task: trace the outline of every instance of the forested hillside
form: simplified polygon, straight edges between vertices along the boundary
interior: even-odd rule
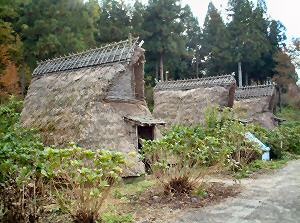
[[[143,46],[146,50],[146,71],[147,85],[154,85],[155,79],[159,80],[201,77],[206,75],[211,76],[236,72],[240,63],[243,74],[243,84],[261,83],[274,77],[283,88],[287,88],[287,83],[295,83],[297,79],[293,58],[299,51],[299,40],[295,39],[292,47],[286,45],[285,27],[280,21],[276,21],[267,16],[267,9],[265,1],[261,0],[255,5],[249,0],[229,0],[226,21],[215,6],[211,3],[209,4],[205,21],[203,27],[199,25],[198,21],[188,5],[182,5],[179,0],[149,0],[148,4],[143,4],[137,0],[134,4],[129,4],[125,1],[111,0],[48,0],[1,0],[0,7],[0,81],[1,95],[10,94],[25,94],[30,81],[30,74],[37,64],[37,61],[59,56],[86,49],[101,46],[102,44],[127,38],[129,35],[138,36],[146,42]]]

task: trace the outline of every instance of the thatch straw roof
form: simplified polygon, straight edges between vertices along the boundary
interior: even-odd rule
[[[277,103],[276,92],[275,86],[271,84],[267,84],[265,85],[249,86],[238,88],[236,91],[234,109],[239,118],[247,119],[249,123],[250,122],[258,123],[259,124],[266,128],[271,129],[276,126],[275,117],[273,113]]]
[[[33,76],[43,75],[47,73],[77,69],[79,68],[95,66],[109,63],[118,62],[122,62],[126,61],[130,62],[134,52],[134,48],[135,48],[137,44],[138,38],[130,39],[123,41],[106,45],[100,48],[93,49],[63,57],[60,57],[49,60],[43,61],[39,63],[37,68],[33,71]]]
[[[235,79],[233,75],[220,75],[222,76],[217,76],[200,78],[194,79],[180,80],[172,81],[158,82],[155,88],[156,91],[175,90],[188,90],[195,89],[201,87],[223,86],[229,86],[235,83]]]
[[[248,86],[237,88],[236,92],[235,97],[236,100],[240,100],[252,98],[257,98],[271,96],[275,93],[275,86],[272,84],[268,84],[264,85]]]

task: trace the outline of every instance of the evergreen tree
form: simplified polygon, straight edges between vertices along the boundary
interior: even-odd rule
[[[262,11],[257,10],[256,12],[254,9],[254,5],[248,0],[231,0],[229,1],[231,21],[228,26],[231,37],[230,45],[231,44],[233,59],[233,61],[241,67],[243,64],[243,70],[246,75],[246,79],[253,78],[253,73],[251,73],[251,68],[255,62],[261,57],[263,53],[268,51],[270,46],[266,35],[267,31],[265,24]]]
[[[284,47],[284,41],[286,40],[285,33],[285,29],[283,25],[279,22],[272,20],[274,21],[270,21],[267,28],[264,28],[269,30],[267,34],[267,38],[269,46],[268,50],[262,53],[261,57],[257,59],[252,67],[251,72],[251,77],[254,81],[258,82],[262,82],[267,79],[269,79],[273,77],[275,73],[274,70],[275,70],[276,62],[275,58],[277,53],[280,52],[282,47]]]
[[[201,43],[202,47],[201,48],[202,57],[206,58],[205,59],[204,66],[206,75],[211,76],[219,75],[223,74],[228,73],[228,65],[231,61],[230,47],[229,34],[227,28],[222,19],[220,14],[213,4],[214,3],[210,2],[208,8],[207,14],[205,20],[203,31],[203,35]]]
[[[127,5],[123,1],[113,0],[103,0],[101,3],[101,11],[99,19],[97,23],[97,31],[96,40],[99,44],[122,40],[128,38],[130,31],[130,18],[129,9]]]
[[[185,67],[182,63],[182,66],[186,68],[185,69],[181,69],[181,74],[178,73],[178,78],[184,76],[182,75],[187,75],[187,77],[199,77],[199,64],[201,59],[200,56],[200,42],[202,35],[202,33],[197,19],[193,14],[190,7],[187,4],[183,9],[183,17],[182,21],[184,25],[185,30],[184,33],[186,40],[186,48],[187,52],[183,55],[183,58],[186,64]],[[177,64],[179,63],[174,63]]]
[[[90,15],[83,0],[32,0],[29,4],[25,4],[22,11],[21,17],[17,25],[18,29],[22,34],[22,39],[24,43],[25,59],[32,68],[35,66],[36,60],[42,60],[56,56],[60,56],[69,53],[95,46],[94,33],[95,32],[93,19]]]
[[[131,27],[131,32],[133,36],[138,36],[142,39],[144,39],[145,35],[145,31],[143,29],[143,25],[145,21],[145,17],[146,9],[145,5],[144,5],[138,0],[136,0],[133,6],[132,12]]]
[[[164,81],[164,61],[169,59],[168,58],[170,55],[175,57],[181,55],[185,52],[185,40],[183,37],[184,27],[182,23],[182,8],[179,0],[150,0],[148,5],[146,9],[145,20],[143,28],[146,34],[145,37],[145,47],[148,51],[147,56],[154,58],[158,58],[159,69],[160,79]]]

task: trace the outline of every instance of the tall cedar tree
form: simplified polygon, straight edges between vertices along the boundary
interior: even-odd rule
[[[25,53],[25,59],[32,68],[36,65],[36,60],[42,60],[56,56],[60,56],[65,54],[82,50],[95,46],[94,35],[94,21],[84,4],[83,0],[32,0],[31,3],[25,5],[23,11],[21,18],[18,22],[19,29],[22,34],[22,39],[24,43]]]
[[[96,40],[99,45],[110,42],[122,40],[128,38],[130,31],[130,20],[129,9],[127,5],[123,1],[113,0],[102,0],[100,5],[101,11],[100,16],[97,22],[97,31]]]
[[[229,5],[231,20],[228,26],[229,31],[231,36],[231,41],[230,41],[233,58],[233,60],[237,65],[239,61],[242,65],[242,69],[247,79],[251,78],[255,78],[255,74],[251,72],[251,67],[254,63],[260,59],[263,53],[268,51],[270,47],[267,36],[267,26],[265,26],[265,20],[263,17],[264,13],[258,10],[256,11],[251,1],[247,0],[229,0]]]
[[[199,23],[197,19],[193,14],[190,7],[187,4],[183,9],[183,19],[182,21],[184,25],[185,30],[184,34],[186,39],[186,47],[187,53],[185,53],[184,57],[186,65],[186,70],[181,70],[181,73],[178,73],[177,78],[182,78],[185,73],[187,78],[192,78],[199,77],[200,73],[199,74],[200,55],[199,50],[200,52],[200,41],[202,34],[201,29],[199,25]]]
[[[210,2],[208,8],[207,14],[205,20],[203,31],[201,50],[202,57],[204,57],[204,64],[205,72],[207,76],[214,76],[228,73],[228,64],[231,64],[232,58],[230,51],[230,44],[229,33],[225,24],[222,19],[220,14],[212,2]]]
[[[164,80],[164,60],[167,59],[168,55],[176,56],[180,55],[185,52],[185,40],[183,37],[184,27],[182,23],[182,8],[179,0],[150,0],[146,10],[145,18],[145,22],[143,27],[145,31],[145,47],[148,51],[147,56],[152,53],[152,57],[158,58],[159,64],[159,68],[160,80]]]
[[[145,21],[145,18],[146,6],[142,4],[139,0],[136,0],[131,11],[132,16],[131,23],[131,32],[133,36],[138,36],[142,39],[144,39],[145,33],[143,29],[143,25]]]

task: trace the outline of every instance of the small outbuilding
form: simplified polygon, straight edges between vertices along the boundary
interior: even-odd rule
[[[235,112],[238,114],[239,118],[244,120],[250,123],[257,123],[261,125],[266,128],[270,129],[274,128],[277,124],[276,117],[274,116],[274,112],[276,108],[277,100],[276,87],[272,84],[268,84],[264,85],[248,86],[237,88],[235,97],[234,108]]]
[[[107,149],[122,152],[130,157],[131,163],[126,171],[125,175],[132,176],[144,173],[145,169],[144,165],[137,155],[133,157],[128,155],[133,151],[139,152],[139,139],[154,139],[157,133],[155,126],[165,122],[153,118],[147,106],[144,96],[144,50],[139,45],[138,39],[131,39],[123,41],[103,46],[103,47],[67,56],[41,62],[33,72],[33,78],[25,102],[21,116],[21,120],[24,126],[38,129],[41,133],[46,144],[51,145],[64,146],[70,142],[74,142],[83,147],[93,149]]]
[[[203,78],[184,80],[158,82],[154,90],[154,109],[153,113],[154,117],[163,119],[167,123],[167,127],[180,124],[187,125],[194,125],[199,123],[203,123],[205,110],[209,107],[217,106],[224,107],[233,107],[236,85],[236,81],[233,75],[223,75],[221,76],[207,77]]]

